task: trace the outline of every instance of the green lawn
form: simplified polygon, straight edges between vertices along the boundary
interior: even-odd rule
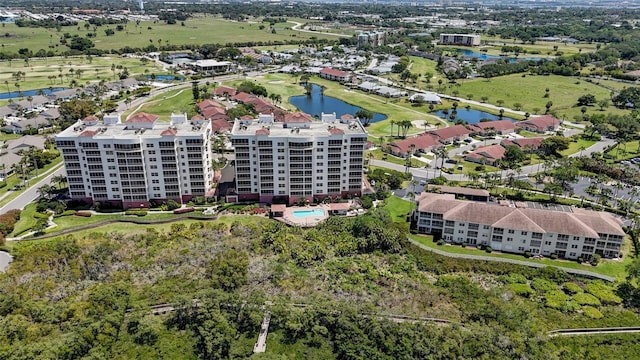
[[[583,139],[578,139],[578,140],[574,142],[570,142],[569,145],[568,149],[565,150],[560,152],[562,156],[567,156],[576,153],[580,152],[580,151],[588,148],[596,143],[596,141]]]
[[[384,153],[381,149],[371,150],[366,152],[366,154],[372,154],[374,159],[379,160],[383,160],[392,163],[402,165],[406,165],[406,159],[401,158],[393,155]],[[420,168],[424,167],[427,163],[413,158],[411,160],[411,166],[414,167]],[[366,159],[368,159],[368,155],[365,155]]]
[[[450,93],[455,89],[463,96],[467,94],[474,94],[474,99],[479,100],[484,96],[488,97],[488,103],[497,104],[497,100],[503,100],[506,107],[512,107],[515,102],[523,105],[522,110],[535,114],[534,108],[538,109],[537,114],[545,112],[545,104],[550,100],[553,104],[551,111],[556,113],[558,117],[573,120],[575,116],[582,117],[580,107],[575,106],[578,98],[585,94],[593,94],[598,100],[610,98],[610,91],[604,88],[584,81],[578,78],[552,75],[548,76],[528,75],[515,74],[488,79],[460,80],[457,85],[446,91]],[[614,113],[624,113],[624,110],[611,107],[605,110]],[[589,107],[587,113],[599,111],[598,107]],[[546,88],[550,89],[548,98],[544,97]]]
[[[24,184],[28,187],[31,181],[35,177],[36,173],[35,171],[28,174],[25,181],[16,174],[12,174],[5,179],[7,186],[0,188],[0,196],[7,192],[16,185],[20,185]],[[62,157],[59,156],[53,160],[50,164],[46,165],[43,169],[38,169],[37,174],[41,174],[55,167],[59,166],[62,162]],[[13,192],[4,198],[0,201],[0,206],[5,205],[18,196],[22,191],[22,190]],[[36,182],[38,181],[36,178]]]
[[[559,42],[537,41],[533,44],[528,43],[523,45],[520,40],[508,39],[503,39],[499,37],[491,37],[482,35],[482,42],[492,43],[496,43],[496,46],[482,46],[483,49],[487,49],[489,54],[497,55],[501,54],[501,48],[503,45],[514,46],[518,46],[524,48],[528,54],[521,54],[520,57],[542,57],[556,55],[554,54],[558,51],[566,55],[576,54],[582,52],[592,52],[596,51],[597,45],[596,43],[567,44]],[[528,55],[532,53],[539,52],[539,55]],[[553,49],[557,46],[557,51]]]
[[[126,68],[131,76],[154,73],[158,74],[162,73],[162,69],[153,62],[144,62],[139,59],[114,56],[95,57],[90,60],[83,56],[74,57],[36,58],[30,59],[28,67],[22,60],[4,61],[0,62],[0,91],[22,91],[32,89],[46,89],[52,87],[69,87],[72,81],[76,82],[78,86],[102,80],[111,81],[117,80],[120,69],[111,70],[113,66]],[[11,75],[19,71],[24,72],[24,79],[18,81]],[[3,100],[0,104],[6,104],[8,100]],[[55,79],[49,79],[49,76],[55,76]],[[79,75],[75,70],[80,70]]]
[[[282,101],[279,105],[291,111],[296,111],[295,107],[286,100],[293,96],[303,95],[305,91],[303,87],[298,84],[299,76],[295,76],[281,73],[268,73],[263,76],[251,78],[250,79],[258,82],[266,88],[269,94],[273,93],[281,95]],[[236,87],[246,79],[239,79],[236,80],[225,82],[225,85]]]
[[[231,21],[209,15],[197,14],[192,18],[186,20],[183,27],[180,22],[170,25],[160,21],[156,23],[151,21],[129,22],[123,31],[117,31],[111,36],[106,35],[105,30],[110,28],[115,30],[116,25],[107,25],[96,28],[95,37],[90,39],[95,43],[96,48],[104,50],[119,49],[125,46],[136,47],[145,47],[151,44],[156,46],[193,44],[198,45],[215,43],[220,44],[231,42],[243,42],[303,40],[313,37],[338,40],[337,36],[296,31],[290,29],[293,24],[289,23],[278,23],[274,25],[275,34],[269,27],[269,23],[256,23],[257,18],[246,22]],[[69,49],[65,46],[59,45],[59,40],[62,34],[67,33],[72,36],[77,34],[82,37],[86,37],[88,33],[93,32],[93,25],[87,30],[81,22],[77,26],[63,27],[59,34],[56,29],[34,28],[20,28],[13,24],[7,23],[3,28],[3,33],[9,33],[10,37],[4,41],[5,46],[2,51],[17,53],[20,48],[27,47],[35,53],[40,49],[50,50],[49,45],[53,45],[52,51],[60,53]],[[261,31],[260,25],[265,25]]]
[[[409,212],[412,205],[410,201],[404,200],[396,196],[392,195],[385,199],[383,208],[389,211],[391,217],[394,222],[405,223],[406,221],[406,216]]]
[[[20,215],[20,219],[15,223],[13,232],[7,237],[13,237],[18,236],[31,230],[38,220],[35,216],[36,212],[36,203],[31,203],[25,207],[22,211]]]
[[[624,145],[618,145],[616,144],[613,148],[606,152],[607,155],[611,157],[615,161],[619,161],[636,157],[636,156],[640,155],[640,141],[636,140],[625,143]]]
[[[478,249],[469,247],[464,248],[457,245],[446,245],[440,246],[435,243],[432,236],[424,235],[409,235],[412,239],[428,247],[454,254],[461,254],[485,256],[500,258],[506,258],[535,263],[540,263],[548,265],[590,271],[620,279],[624,279],[626,275],[626,266],[634,260],[631,255],[624,256],[623,261],[603,260],[602,263],[595,267],[588,265],[579,264],[575,261],[563,260],[553,260],[546,258],[539,260],[530,260],[521,255],[505,253],[487,253]],[[623,251],[624,254],[629,254],[630,248],[630,244],[628,240],[625,244]]]
[[[196,108],[191,87],[186,88],[173,90],[166,93],[162,94],[147,102],[136,111],[137,108],[132,108],[123,114],[123,118],[124,118],[133,112],[146,112],[155,114],[160,116],[160,121],[170,121],[171,114],[178,114],[187,113],[188,119],[197,114]]]

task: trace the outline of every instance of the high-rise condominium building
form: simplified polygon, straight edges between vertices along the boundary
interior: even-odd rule
[[[205,196],[212,195],[212,185],[213,177],[211,159],[211,122],[206,120],[187,121],[186,115],[172,115],[171,123],[159,123],[157,115],[138,113],[122,123],[119,115],[106,115],[103,120],[91,116],[79,121],[59,134],[55,138],[57,147],[62,153],[66,170],[71,198],[92,203],[96,202],[109,203],[116,206],[120,205],[124,208],[147,207],[152,203],[160,203],[169,199],[182,203],[188,201],[195,196]]]
[[[363,181],[364,152],[367,141],[367,133],[361,122],[354,118],[342,120],[336,119],[335,114],[322,114],[321,121],[313,121],[307,117],[300,116],[284,122],[274,122],[273,115],[260,115],[257,119],[236,121],[232,130],[231,138],[235,151],[236,191],[239,201],[282,202],[291,204],[302,199],[310,200],[349,195],[361,196]]]
[[[478,46],[481,44],[481,40],[480,35],[472,34],[440,34],[439,40],[439,44],[444,45],[455,45],[474,46]]]

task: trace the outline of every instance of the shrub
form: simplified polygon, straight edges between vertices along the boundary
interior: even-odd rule
[[[581,306],[577,302],[572,300],[567,300],[569,301],[565,301],[561,306],[560,310],[564,312],[575,312],[579,310],[580,310]]]
[[[535,294],[535,291],[527,284],[515,283],[513,283],[509,285],[509,289],[510,289],[516,294],[520,296],[526,297],[530,297]]]
[[[594,296],[590,294],[584,293],[579,293],[572,296],[572,299],[581,305],[600,306],[601,302]]]
[[[584,306],[583,309],[584,314],[588,317],[594,319],[599,319],[603,317],[603,314],[597,309],[591,306]]]
[[[531,286],[536,290],[540,292],[547,292],[551,291],[556,290],[558,289],[557,285],[550,281],[539,278],[534,278],[531,283]]]
[[[558,258],[558,255],[555,253],[551,253],[549,257],[550,257],[550,259],[554,260]]]
[[[568,294],[571,295],[581,293],[583,292],[582,288],[578,285],[574,283],[568,282],[564,284],[563,285],[563,291]]]
[[[492,252],[492,248],[489,246],[488,246],[484,249],[486,253],[490,253]]]
[[[69,216],[73,215],[77,212],[74,210],[65,210],[65,211],[59,214],[57,214],[53,217],[58,217]]]
[[[530,258],[532,255],[530,251],[525,251],[524,256],[526,258]]]
[[[461,245],[462,248],[466,248],[467,244],[463,242]]]
[[[7,183],[4,181],[0,181],[0,188],[3,188],[7,186]]]
[[[441,239],[437,241],[437,245],[441,246],[445,244],[444,240],[442,239]]]
[[[76,211],[75,214],[76,216],[87,217],[91,217],[92,215],[92,213],[88,212]]]
[[[565,302],[567,302],[569,298],[565,293],[559,290],[552,290],[545,293],[544,298],[545,296],[545,306],[556,309],[561,309]]]
[[[168,210],[174,210],[180,208],[181,206],[180,204],[173,200],[170,199],[166,201],[165,204]]]
[[[147,215],[147,211],[145,210],[127,210],[126,212],[125,210],[125,215],[137,216],[142,217]]]
[[[581,257],[580,256],[577,260],[578,263],[580,264],[584,263],[584,259]]]
[[[526,284],[527,280],[525,276],[521,274],[515,273],[511,273],[511,274],[500,276],[500,281],[501,281],[506,284]]]
[[[187,213],[195,211],[196,210],[192,207],[188,207],[190,208],[185,208],[173,210],[173,213],[176,214],[180,214]]]
[[[594,281],[586,285],[586,292],[590,293],[600,300],[604,304],[620,304],[622,301],[622,299],[613,293],[612,289],[607,286],[603,283],[599,281]]]
[[[594,254],[591,259],[590,262],[591,265],[593,266],[597,266],[599,263],[601,259],[601,256],[598,254]]]

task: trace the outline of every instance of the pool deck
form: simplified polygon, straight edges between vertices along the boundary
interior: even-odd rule
[[[284,210],[282,218],[276,218],[282,221],[289,225],[295,226],[306,227],[312,227],[317,225],[321,222],[325,220],[329,217],[329,206],[324,204],[314,206],[301,206],[288,207]],[[324,211],[324,215],[318,216],[296,217],[293,215],[294,211],[308,211],[317,210],[319,209]]]

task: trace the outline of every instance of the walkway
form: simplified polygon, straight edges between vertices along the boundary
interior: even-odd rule
[[[422,249],[444,256],[448,257],[472,260],[488,261],[508,263],[537,268],[543,268],[549,266],[545,264],[507,258],[477,255],[461,254],[452,253],[437,249],[432,248],[418,242],[408,237],[409,242]],[[597,273],[584,270],[569,268],[558,266],[553,266],[570,274],[599,279],[614,283],[615,278]]]
[[[9,265],[12,261],[13,260],[12,256],[8,253],[3,251],[0,251],[0,272],[4,272],[4,271]]]
[[[322,32],[303,29],[298,28],[303,25],[302,23],[294,21],[289,20],[286,22],[296,24],[290,28],[293,30],[307,33],[318,34],[328,35],[340,37],[347,37],[349,38],[353,36],[343,34],[326,32]]]
[[[607,327],[605,328],[585,328],[567,329],[563,329],[553,330],[548,332],[548,336],[552,337],[559,336],[591,335],[605,334],[622,333],[640,333],[640,327]]]
[[[268,333],[269,324],[270,324],[271,313],[268,311],[266,311],[261,326],[257,342],[255,343],[253,353],[264,353],[266,350],[266,341]]]

